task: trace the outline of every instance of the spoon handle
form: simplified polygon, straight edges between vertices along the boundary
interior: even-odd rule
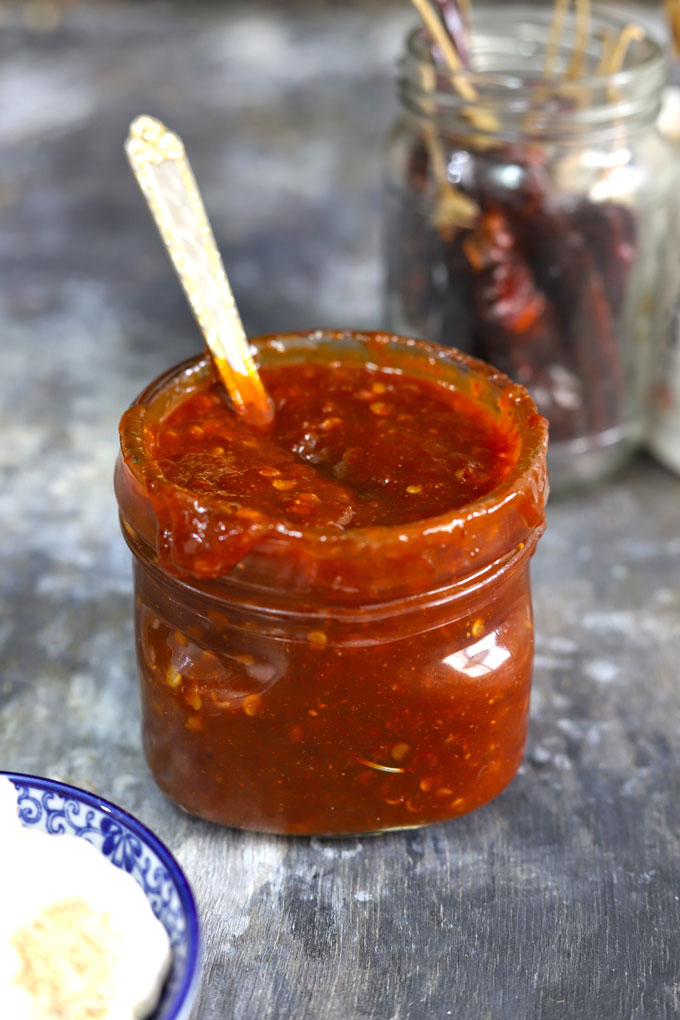
[[[181,139],[157,120],[148,116],[139,116],[132,122],[125,146],[126,154],[155,221],[221,378],[228,392],[236,412],[252,425],[266,425],[273,418],[273,409],[252,357],[246,336],[203,203]]]

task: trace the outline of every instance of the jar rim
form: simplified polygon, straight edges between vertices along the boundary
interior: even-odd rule
[[[342,530],[277,523],[241,561],[240,566],[254,554],[261,556],[280,555],[282,542],[305,547],[310,557],[322,561],[359,558],[365,550],[405,549],[414,541],[431,546],[482,531],[493,526],[503,541],[489,558],[478,549],[474,568],[496,560],[542,524],[548,489],[545,461],[547,442],[547,422],[541,417],[526,390],[489,365],[459,351],[420,340],[385,333],[348,330],[313,330],[260,336],[251,341],[253,351],[260,362],[277,361],[287,355],[291,361],[303,360],[300,355],[325,348],[327,353],[341,345],[353,345],[354,352],[363,351],[371,364],[386,365],[399,354],[399,367],[404,373],[436,378],[445,371],[457,376],[462,387],[472,380],[495,398],[499,411],[515,420],[521,445],[516,460],[500,483],[486,494],[460,508],[414,522]],[[182,385],[211,371],[209,354],[202,353],[168,369],[138,395],[121,423],[121,458],[117,475],[117,495],[123,519],[152,546],[150,514],[131,516],[127,512],[131,497],[122,480],[123,472],[136,482],[137,494],[148,485],[148,458],[144,438],[144,421],[153,405],[163,395],[179,394]],[[219,508],[220,498],[201,498],[208,508]]]
[[[464,69],[454,75],[438,67],[434,88],[426,75],[433,69],[432,51],[424,28],[416,27],[407,34],[405,51],[398,64],[403,100],[414,112],[448,116],[471,109],[470,102],[461,98],[452,86],[453,79],[462,80],[478,91],[480,103],[489,110],[502,109],[504,114],[521,114],[547,108],[551,118],[547,126],[557,130],[560,124],[600,125],[604,121],[626,118],[638,113],[654,117],[659,107],[661,91],[668,78],[668,60],[666,52],[647,27],[641,24],[645,35],[630,46],[627,65],[611,75],[598,71],[599,50],[594,49],[594,40],[604,33],[616,38],[631,21],[616,13],[598,10],[592,14],[585,73],[567,80],[559,74],[548,75],[531,64],[531,56],[539,56],[542,69],[553,12],[522,4],[509,3],[473,9],[471,53],[478,58],[492,52],[480,49],[480,38],[497,39],[507,54],[508,39],[514,43],[512,57],[521,61],[515,69]],[[574,106],[565,106],[559,97],[560,87],[569,87]],[[575,15],[570,11],[565,20],[567,37],[574,31]],[[566,62],[570,53],[563,36],[557,56]],[[485,134],[485,129],[475,124],[475,133]]]

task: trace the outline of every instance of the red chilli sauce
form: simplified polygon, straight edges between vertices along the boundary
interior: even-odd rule
[[[546,425],[523,390],[487,367],[449,350],[381,335],[315,334],[259,340],[262,380],[276,407],[273,423],[263,431],[249,428],[234,415],[205,358],[180,366],[150,386],[123,418],[116,485],[124,531],[135,560],[137,648],[141,679],[144,747],[156,781],[177,803],[206,818],[237,827],[298,834],[345,834],[420,825],[453,817],[487,802],[509,783],[520,762],[526,737],[533,644],[528,562],[544,524]]]

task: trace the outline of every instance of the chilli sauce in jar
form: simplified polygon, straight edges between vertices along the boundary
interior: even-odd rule
[[[490,801],[511,781],[520,763],[526,738],[533,654],[529,561],[544,527],[546,424],[525,391],[498,372],[454,350],[391,335],[321,332],[260,338],[256,343],[262,379],[276,406],[274,423],[265,430],[250,429],[235,417],[205,355],[168,371],[145,390],[122,418],[116,489],[123,529],[135,561],[136,635],[141,687],[144,747],[153,775],[164,792],[190,812],[228,826],[289,834],[349,834],[412,827],[452,818]]]

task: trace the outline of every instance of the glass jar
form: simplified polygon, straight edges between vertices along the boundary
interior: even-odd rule
[[[511,781],[520,763],[526,738],[533,654],[529,561],[544,527],[546,426],[526,392],[495,371],[455,351],[394,337],[346,333],[274,336],[255,341],[261,365],[338,361],[383,367],[458,388],[489,409],[502,429],[517,438],[517,457],[492,492],[459,510],[406,525],[350,529],[278,528],[268,534],[223,577],[171,576],[157,553],[163,527],[154,504],[155,471],[151,456],[155,426],[186,396],[212,379],[208,358],[202,355],[171,370],[148,386],[123,418],[115,483],[123,530],[134,559],[136,640],[141,687],[143,742],[157,784],[185,810],[233,827],[292,834],[350,834],[416,826],[452,818],[491,800]],[[208,498],[192,502],[195,534],[209,536],[216,511]]]
[[[616,469],[643,439],[660,334],[666,267],[676,270],[667,235],[678,169],[672,148],[654,126],[668,70],[658,45],[648,37],[631,44],[625,70],[606,78],[596,73],[603,33],[614,39],[625,24],[612,17],[593,17],[583,76],[568,80],[543,73],[552,14],[532,6],[510,4],[488,8],[479,4],[473,22],[472,61],[475,71],[457,75],[476,96],[474,103],[461,99],[449,74],[435,70],[424,32],[416,30],[408,37],[398,79],[401,113],[389,139],[385,187],[386,322],[389,328],[462,349],[493,364],[528,388],[551,427],[548,465],[553,489],[591,482]],[[571,41],[569,31],[554,66],[568,65]]]

